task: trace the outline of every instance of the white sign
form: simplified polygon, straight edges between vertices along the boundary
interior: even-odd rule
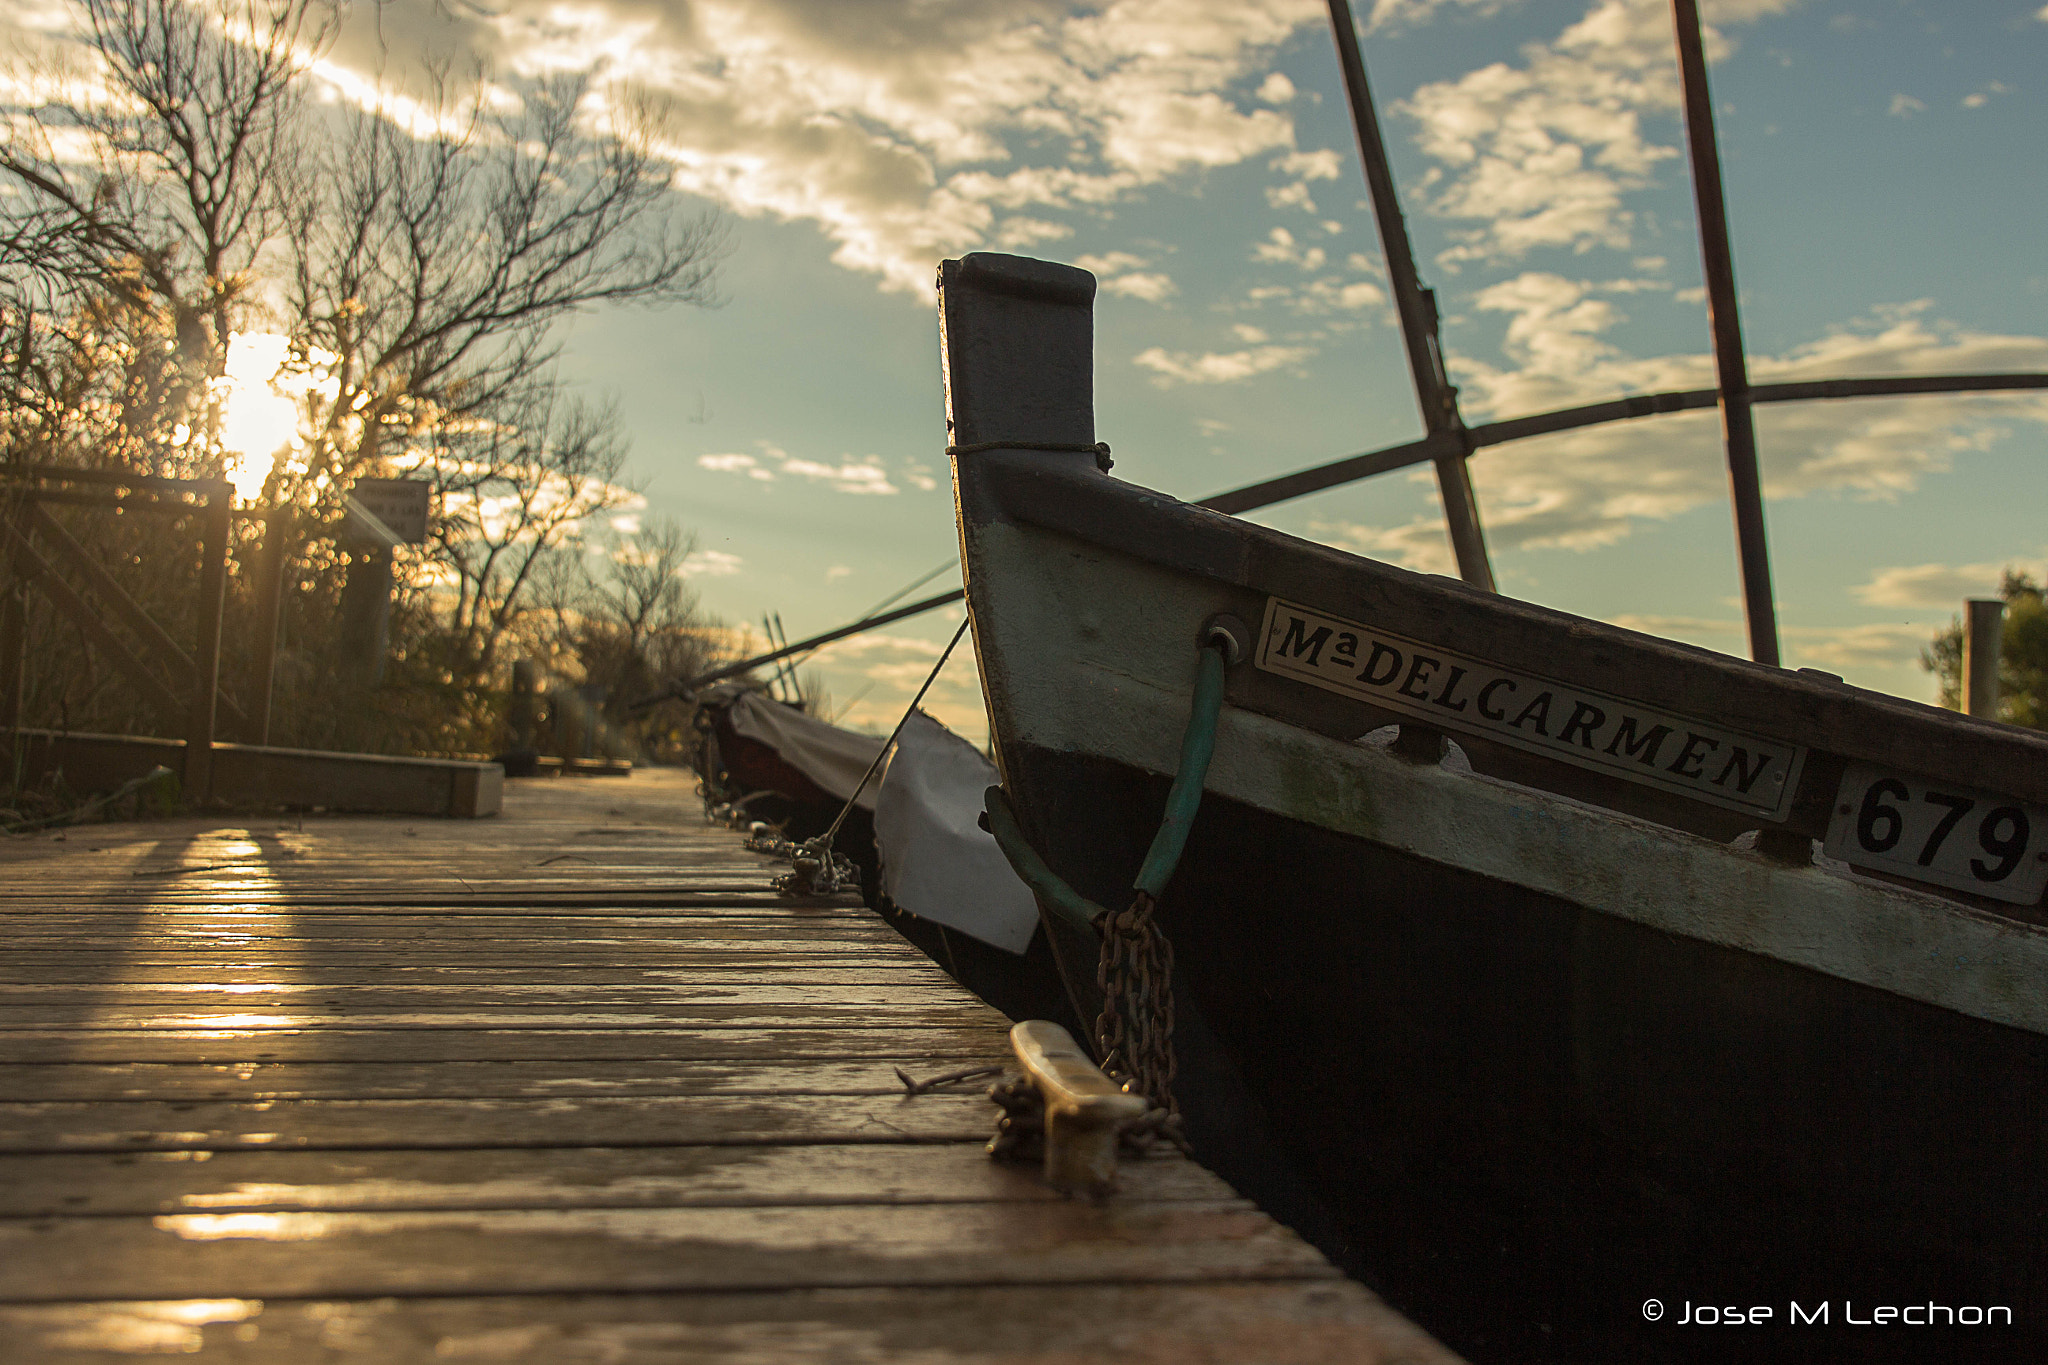
[[[402,543],[420,544],[427,540],[431,489],[427,481],[410,479],[358,479],[349,493],[361,508],[392,531]]]
[[[1274,598],[1270,598],[1256,664],[1260,668],[1426,721],[1434,728],[1470,733],[1560,761],[1773,820],[1784,819],[1807,751],[1803,747],[1742,734],[1607,693],[1508,669],[1459,652],[1391,634]]]
[[[1993,793],[1851,762],[1841,783],[1823,846],[1825,853],[1854,865],[2019,904],[2036,904],[2048,883],[2048,810]]]

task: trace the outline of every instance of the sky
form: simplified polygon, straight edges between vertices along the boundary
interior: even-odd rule
[[[790,639],[839,626],[955,555],[931,280],[940,258],[998,249],[1075,263],[1097,273],[1097,433],[1115,448],[1117,476],[1190,499],[1421,435],[1322,4],[1315,0],[389,0],[377,17],[388,50],[525,76],[573,70],[661,103],[679,208],[711,208],[729,227],[717,307],[592,311],[564,329],[568,374],[620,407],[647,516],[672,516],[698,534],[689,579],[707,609],[739,627],[777,612]],[[2048,268],[2037,226],[2048,214],[2048,6],[2004,0],[1708,0],[1711,73],[1752,381],[2048,368]],[[1425,285],[1437,291],[1451,373],[1471,423],[1625,395],[1714,384],[1667,0],[1358,0],[1363,46]],[[1970,597],[1994,594],[2002,569],[2048,565],[2048,394],[1772,404],[1757,419],[1785,661],[1921,701],[1935,696],[1918,650]],[[1544,605],[1737,654],[1745,650],[1718,417],[1710,412],[1639,420],[1482,450],[1469,463],[1502,591]],[[1423,570],[1452,568],[1427,467],[1383,476],[1251,514],[1286,532]],[[846,725],[892,726],[961,618],[954,609],[841,643],[810,660]],[[986,733],[971,655],[964,645],[926,705],[962,734]],[[361,22],[330,58],[335,70],[371,71],[378,59]],[[17,24],[58,23],[40,6],[16,8]]]

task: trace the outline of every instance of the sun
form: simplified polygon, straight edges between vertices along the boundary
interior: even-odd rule
[[[239,501],[250,502],[258,499],[280,453],[297,442],[299,431],[298,404],[276,383],[290,346],[287,337],[266,333],[238,333],[230,338],[224,376],[219,382],[224,411],[219,439],[229,454],[227,473]]]

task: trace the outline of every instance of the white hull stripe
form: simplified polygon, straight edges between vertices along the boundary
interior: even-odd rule
[[[1650,927],[1772,958],[1999,1024],[2048,1034],[2048,932],[1928,895],[1815,867],[1793,867],[1638,819],[1495,779],[1407,762],[1368,746],[1342,743],[1263,716],[1225,707],[1207,790],[1267,812],[1382,844],[1440,864],[1517,885]],[[1005,717],[1008,736],[1045,749],[1090,755],[1163,775],[1175,764],[1179,724],[1134,722],[1134,717],[1185,717],[1189,696],[1093,663],[1062,670],[1058,704],[1044,697],[1008,697],[1031,715]]]

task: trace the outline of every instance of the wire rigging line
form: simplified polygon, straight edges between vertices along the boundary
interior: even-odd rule
[[[840,827],[853,808],[861,792],[879,769],[895,744],[907,722],[937,678],[971,623],[971,617],[965,617],[895,727],[858,783],[837,816],[821,838],[822,846],[829,849]]]

